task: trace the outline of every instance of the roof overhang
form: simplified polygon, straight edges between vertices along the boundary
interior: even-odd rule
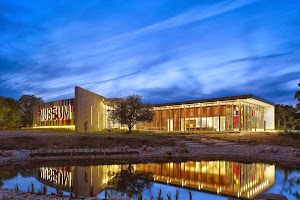
[[[201,106],[208,105],[227,104],[235,102],[242,102],[246,103],[253,104],[266,107],[270,106],[274,106],[275,104],[272,102],[257,96],[250,94],[246,95],[244,95],[225,97],[217,98],[205,99],[188,101],[176,102],[171,103],[157,104],[151,106],[156,107],[166,107],[164,108],[173,107],[183,107],[190,106],[203,105]]]

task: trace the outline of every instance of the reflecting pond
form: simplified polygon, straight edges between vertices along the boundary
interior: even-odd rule
[[[47,186],[47,193],[56,193],[61,190],[66,195],[73,194],[79,196],[97,196],[101,198],[118,195],[122,195],[129,196],[135,199],[142,197],[145,199],[156,199],[160,192],[163,199],[167,199],[167,195],[171,195],[174,200],[176,193],[179,194],[179,199],[189,199],[190,193],[194,199],[228,199],[228,197],[251,199],[256,195],[263,192],[280,193],[285,195],[289,199],[300,199],[298,191],[300,191],[300,170],[289,170],[277,168],[273,165],[262,163],[243,163],[228,161],[190,161],[178,163],[174,162],[159,163],[155,163],[100,165],[84,166],[44,167],[22,170],[0,171],[0,188],[5,188],[14,189],[16,184],[19,184],[20,190],[25,191],[31,190],[30,187],[33,183],[36,193],[43,186]]]

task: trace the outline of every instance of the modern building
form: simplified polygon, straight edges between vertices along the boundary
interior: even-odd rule
[[[275,126],[275,104],[265,99],[249,94],[236,96],[178,102],[153,105],[154,119],[152,123],[139,123],[133,128],[140,130],[167,131],[253,131],[259,131],[274,130]],[[85,123],[87,123],[87,132],[96,132],[108,128],[124,129],[126,126],[119,124],[111,124],[108,119],[109,110],[113,109],[112,105],[122,100],[122,98],[106,98],[94,93],[79,87],[75,87],[75,98],[56,101],[46,103],[36,106],[34,113],[34,122],[33,126],[39,128],[68,128],[75,129],[76,132],[83,132],[85,129]]]

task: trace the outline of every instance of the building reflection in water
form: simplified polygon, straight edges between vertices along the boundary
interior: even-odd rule
[[[263,192],[272,186],[275,181],[275,166],[261,163],[246,164],[242,163],[226,161],[187,161],[189,162],[173,163],[175,162],[163,163],[132,164],[133,169],[140,172],[149,172],[153,174],[153,182],[157,182],[171,185],[179,187],[183,187],[204,192],[210,192],[221,195],[228,196],[232,196],[240,198],[252,198],[256,195]],[[91,196],[91,187],[94,194],[100,194],[103,190],[113,188],[112,181],[115,175],[122,170],[126,170],[129,165],[99,165],[97,166],[86,166],[64,167],[53,168],[47,167],[43,167],[38,170],[36,174],[38,179],[45,184],[67,191],[72,192],[78,195],[87,196]]]

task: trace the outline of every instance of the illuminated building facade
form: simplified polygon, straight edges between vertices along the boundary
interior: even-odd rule
[[[34,125],[40,127],[63,127],[74,126],[75,124],[75,100],[74,98],[72,99],[68,99],[55,101],[41,104],[36,107],[35,106],[34,113]]]
[[[275,104],[265,99],[249,94],[251,95],[244,95],[228,97],[178,102],[153,105],[154,118],[152,123],[139,123],[133,128],[139,130],[168,131],[189,131],[193,132],[200,131],[257,131],[274,130],[275,126]],[[121,98],[106,98],[79,87],[75,87],[75,98],[46,103],[36,106],[34,113],[34,122],[33,126],[41,128],[45,127],[50,128],[68,127],[73,129],[77,132],[84,132],[84,123],[87,122],[87,128],[88,132],[95,132],[110,128],[117,128],[121,129],[126,127],[120,124],[111,124],[108,119],[109,111],[113,109],[112,105],[121,101]]]
[[[149,123],[146,122],[138,124],[136,128],[141,129],[163,131],[261,131],[274,129],[275,123],[275,110],[274,103],[253,95],[241,95],[239,96],[235,96],[229,97],[208,99],[189,101],[170,103],[153,105],[155,114],[153,122]]]

